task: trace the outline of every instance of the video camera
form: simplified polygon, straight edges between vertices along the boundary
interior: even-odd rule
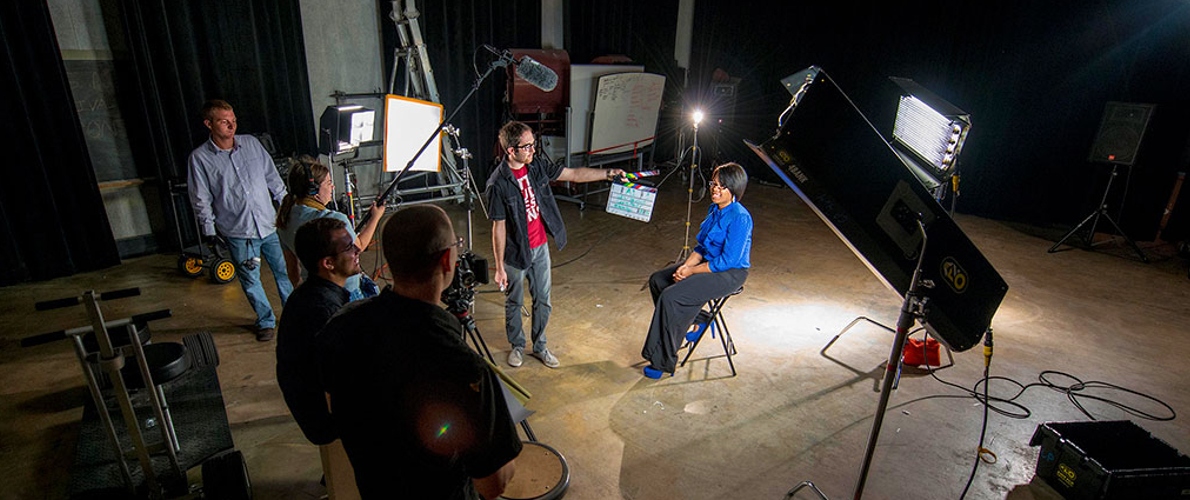
[[[449,311],[457,315],[468,312],[474,297],[474,288],[479,285],[489,283],[488,264],[486,259],[476,255],[468,250],[459,255],[452,281],[449,287],[443,291],[441,298]]]

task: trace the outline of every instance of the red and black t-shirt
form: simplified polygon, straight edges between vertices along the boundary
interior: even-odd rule
[[[529,241],[529,246],[532,250],[547,243],[547,234],[541,218],[541,208],[538,203],[536,194],[531,184],[527,168],[523,167],[519,169],[511,169],[524,200],[526,211],[527,233]]]

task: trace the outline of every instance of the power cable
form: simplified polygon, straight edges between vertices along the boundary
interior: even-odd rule
[[[980,462],[995,463],[997,457],[994,452],[984,447],[989,413],[993,411],[1010,418],[1019,419],[1029,418],[1032,414],[1028,407],[1016,401],[1030,389],[1036,387],[1046,388],[1064,394],[1074,406],[1091,420],[1099,419],[1086,408],[1082,400],[1096,401],[1109,405],[1137,418],[1158,421],[1169,421],[1176,418],[1176,411],[1168,404],[1154,396],[1119,385],[1096,380],[1086,381],[1068,373],[1055,370],[1045,370],[1039,373],[1037,382],[1025,384],[1008,377],[990,377],[990,360],[993,352],[990,331],[985,340],[985,364],[983,376],[969,389],[943,379],[937,375],[936,370],[927,364],[925,369],[938,383],[960,390],[963,394],[939,394],[922,397],[894,406],[899,407],[930,399],[963,398],[973,398],[983,406],[983,414],[976,460],[973,465],[960,499],[964,498],[972,483]],[[1085,393],[1095,389],[1119,391],[1148,401],[1166,410],[1169,415],[1158,415],[1111,398]],[[1003,381],[1017,387],[1016,393],[1008,397],[990,396],[990,386],[993,381]],[[1009,405],[1018,408],[1019,413],[1000,408],[997,404]],[[1066,378],[1073,382],[1068,384],[1059,383],[1055,378]],[[927,359],[925,342],[923,344],[923,359]]]

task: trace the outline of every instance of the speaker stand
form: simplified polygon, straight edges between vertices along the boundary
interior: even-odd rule
[[[1066,234],[1047,251],[1053,253],[1070,238],[1075,235],[1090,222],[1089,235],[1083,240],[1088,249],[1097,246],[1093,241],[1096,229],[1100,218],[1106,219],[1117,233],[1121,235],[1128,244],[1137,254],[1142,262],[1148,263],[1149,259],[1139,246],[1121,228],[1108,212],[1107,198],[1111,190],[1112,183],[1118,174],[1118,164],[1113,164],[1111,173],[1106,186],[1098,209],[1090,214]]]

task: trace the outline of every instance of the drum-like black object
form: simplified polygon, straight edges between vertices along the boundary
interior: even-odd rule
[[[525,441],[521,452],[516,459],[516,473],[505,489],[504,493],[500,498],[507,500],[553,500],[562,498],[569,484],[570,472],[565,458],[552,447],[536,441]]]

